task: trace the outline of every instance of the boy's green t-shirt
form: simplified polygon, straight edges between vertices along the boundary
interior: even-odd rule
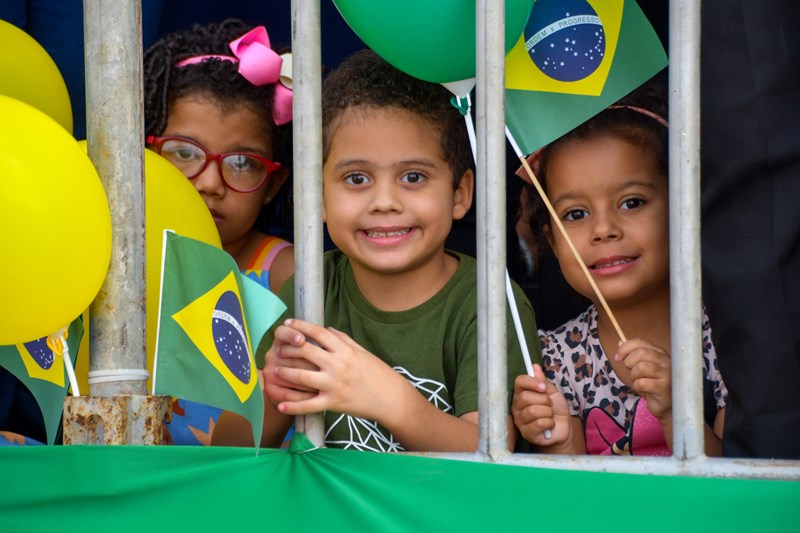
[[[441,410],[459,416],[478,409],[477,358],[477,282],[476,262],[473,258],[453,252],[448,252],[459,260],[458,268],[450,280],[433,298],[410,310],[398,312],[381,311],[370,304],[358,290],[347,257],[339,250],[331,250],[324,255],[325,326],[335,328],[346,333],[368,351],[379,357],[413,384],[416,389]],[[339,413],[327,412],[325,418],[325,444],[330,447],[380,451],[403,451],[402,447],[385,428],[373,421],[353,418]],[[541,354],[532,307],[521,289],[514,284],[515,295],[532,362],[540,362]],[[516,334],[508,313],[508,407],[513,395],[513,381],[517,375],[525,373],[525,368]],[[294,316],[294,278],[290,278],[278,294],[288,307],[283,319]],[[274,330],[270,330],[262,341],[257,352],[257,365],[263,366],[265,353],[271,344]]]

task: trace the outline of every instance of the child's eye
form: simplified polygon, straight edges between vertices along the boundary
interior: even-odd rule
[[[348,175],[344,178],[345,183],[352,185],[357,186],[363,185],[369,182],[369,178],[363,174],[359,173],[353,173]]]
[[[629,198],[622,201],[620,208],[627,210],[635,209],[644,205],[645,204],[645,200],[641,198]]]
[[[224,164],[228,166],[233,170],[237,172],[247,172],[257,167],[258,161],[243,154],[235,154],[227,157],[223,160]]]
[[[418,172],[409,172],[401,177],[401,182],[414,184],[421,183],[427,178],[422,174]]]
[[[563,215],[563,219],[569,221],[577,221],[586,218],[589,214],[587,210],[575,208],[569,210]]]
[[[186,162],[204,159],[205,155],[201,150],[194,146],[187,143],[188,144],[177,145],[166,147],[162,150],[162,154],[168,159],[179,162]]]

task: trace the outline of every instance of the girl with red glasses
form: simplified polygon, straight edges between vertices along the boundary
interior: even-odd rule
[[[291,115],[291,54],[275,52],[271,47],[266,29],[262,26],[254,28],[238,20],[230,19],[218,24],[192,26],[190,30],[165,36],[147,50],[144,57],[145,132],[147,146],[174,164],[193,184],[204,200],[216,223],[224,250],[231,254],[242,271],[256,271],[259,282],[275,292],[294,271],[293,249],[288,235],[292,212],[290,199]],[[269,234],[282,227],[286,230],[282,235]]]
[[[294,271],[293,245],[289,242],[292,216],[290,167],[291,148],[291,54],[272,49],[266,28],[249,26],[238,20],[230,19],[217,24],[195,25],[187,31],[166,35],[150,47],[144,54],[144,99],[146,144],[173,164],[191,181],[209,209],[219,232],[223,249],[231,255],[245,274],[276,293]],[[168,426],[174,444],[209,444],[220,409],[176,399],[172,422]]]

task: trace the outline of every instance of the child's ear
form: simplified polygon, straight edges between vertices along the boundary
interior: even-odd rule
[[[454,192],[453,219],[458,220],[464,217],[467,213],[472,205],[474,189],[474,172],[469,168],[462,176]]]
[[[267,205],[274,199],[281,187],[288,178],[290,171],[289,167],[282,167],[268,176],[266,184],[264,185],[265,193],[263,204]]]

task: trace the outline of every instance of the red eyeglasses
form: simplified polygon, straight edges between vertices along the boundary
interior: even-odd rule
[[[195,141],[180,137],[170,137],[148,136],[145,140],[148,145],[152,145],[155,151],[173,164],[189,179],[193,179],[203,172],[211,161],[217,161],[219,174],[225,186],[234,191],[242,193],[252,192],[263,186],[270,174],[281,168],[280,164],[272,161],[258,154],[246,152],[234,152],[219,154],[213,153]]]

